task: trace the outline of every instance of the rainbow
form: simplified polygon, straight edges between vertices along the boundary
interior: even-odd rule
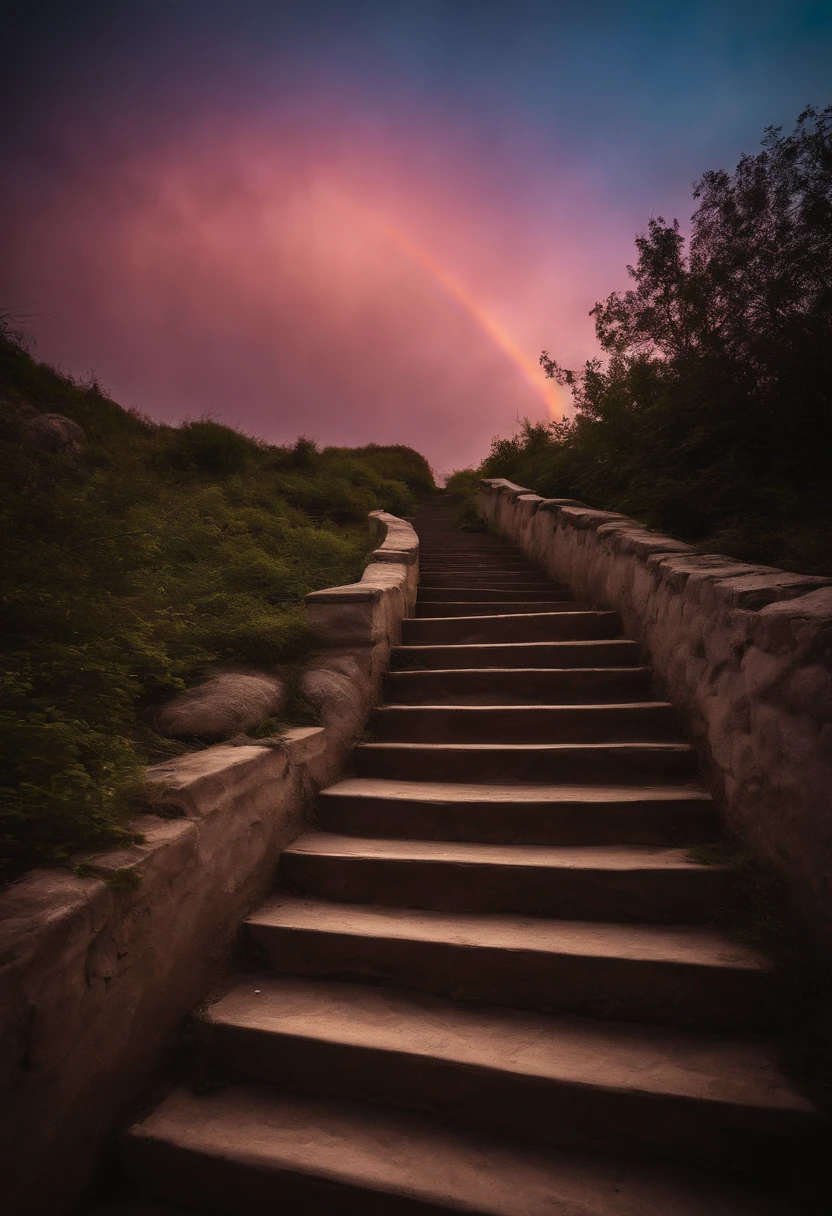
[[[504,327],[455,275],[426,250],[418,245],[386,219],[376,217],[380,225],[394,244],[431,275],[447,293],[467,311],[501,351],[510,359],[541,398],[550,417],[559,421],[563,416],[563,390],[553,381],[546,378],[542,368],[521,349]]]

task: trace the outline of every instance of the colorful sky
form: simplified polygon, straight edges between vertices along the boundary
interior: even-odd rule
[[[170,422],[207,413],[276,443],[304,433],[326,443],[404,442],[423,450],[440,473],[482,459],[494,434],[511,434],[517,418],[556,416],[565,403],[536,369],[542,347],[573,367],[596,351],[589,308],[625,282],[635,236],[652,213],[689,220],[692,182],[707,168],[732,168],[742,151],[755,152],[766,124],[790,126],[805,104],[832,101],[832,0],[702,0],[698,3],[531,0],[213,0],[47,3],[32,0],[5,20],[0,227],[6,248],[0,267],[0,310],[22,314],[38,355],[81,377],[93,371],[117,400]]]

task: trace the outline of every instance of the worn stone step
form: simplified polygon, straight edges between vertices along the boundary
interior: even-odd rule
[[[420,562],[420,578],[429,582],[433,576],[458,576],[464,581],[468,581],[472,578],[477,580],[494,576],[502,577],[506,576],[521,580],[528,577],[535,578],[542,572],[527,565],[496,565],[452,563],[440,565],[428,565]]]
[[[538,567],[522,554],[517,552],[509,553],[497,549],[462,552],[420,547],[420,563],[430,567],[480,566],[533,569],[538,573]]]
[[[415,670],[388,673],[385,683],[385,703],[413,705],[506,705],[608,703],[635,701],[648,698],[651,690],[652,677],[648,668],[641,667],[549,669],[466,668],[455,670]]]
[[[83,1209],[81,1216],[195,1216],[195,1209],[139,1195],[136,1191],[122,1189],[122,1193],[118,1196],[96,1204],[92,1207]]]
[[[688,846],[718,840],[720,829],[710,796],[702,791],[683,787],[581,786],[549,785],[507,786],[357,778],[348,778],[319,793],[317,819],[323,830],[338,834],[400,839],[464,841],[503,844],[632,844]]]
[[[425,618],[466,616],[523,615],[552,612],[572,612],[589,610],[587,604],[565,598],[561,600],[550,600],[510,602],[506,603],[492,600],[476,601],[453,601],[426,602],[420,599],[416,607],[416,617],[420,619]]]
[[[520,548],[506,543],[494,540],[486,540],[482,544],[465,546],[455,545],[449,537],[439,537],[435,539],[420,535],[420,551],[427,557],[444,557],[448,556],[457,557],[480,556],[511,557],[523,560],[529,560]]]
[[[815,1144],[821,1126],[818,1112],[783,1075],[769,1046],[672,1028],[482,1007],[387,987],[253,975],[207,1010],[217,1052],[245,1077],[277,1083],[289,1090],[429,1110],[455,1123],[533,1144],[667,1157],[765,1173],[792,1173],[796,1160]]]
[[[486,667],[498,667],[515,669],[537,667],[546,668],[632,666],[638,664],[640,658],[638,645],[634,641],[619,638],[580,641],[446,645],[398,645],[391,650],[394,669],[437,669],[441,670]]]
[[[451,998],[543,1011],[577,1012],[596,1017],[745,1032],[765,1026],[767,990],[764,961],[754,952],[710,928],[565,921],[492,914],[452,913],[339,903],[278,895],[264,904],[248,921],[248,930],[280,973],[390,983]]]
[[[357,775],[415,780],[500,782],[505,783],[620,783],[649,784],[688,779],[697,772],[697,756],[689,746],[679,743],[638,743],[493,744],[455,743],[370,743],[359,745],[353,752]]]
[[[379,707],[372,713],[371,724],[379,741],[404,741],[410,743],[568,743],[640,741],[662,741],[678,739],[680,728],[671,705],[665,702],[642,702],[607,705],[445,706],[438,705],[414,706],[389,705]]]
[[[410,618],[402,621],[402,645],[446,645],[520,643],[546,641],[607,639],[615,637],[621,631],[617,613],[598,611],[569,611],[557,613],[548,613],[419,619]]]
[[[196,1209],[145,1197],[139,1197],[131,1190],[129,1194],[88,1209],[84,1209],[82,1216],[199,1216]]]
[[[439,587],[423,584],[419,588],[417,605],[436,604],[447,602],[475,602],[484,598],[494,603],[526,602],[530,603],[563,600],[570,600],[572,595],[571,590],[555,585],[551,590],[543,589],[520,590],[496,588],[482,590],[476,587],[455,587],[449,586]]]
[[[476,574],[460,574],[459,572],[431,573],[423,578],[427,586],[437,587],[463,585],[470,587],[490,587],[509,590],[527,588],[531,590],[562,589],[562,583],[554,582],[542,573],[530,571],[519,575],[514,573]]]
[[[521,570],[538,575],[542,573],[541,569],[519,555],[506,557],[500,554],[488,553],[481,553],[469,556],[457,555],[430,555],[423,552],[420,555],[420,570],[439,570],[446,572],[463,571],[473,569],[502,570],[509,571]]]
[[[296,840],[281,856],[279,871],[282,885],[295,894],[345,902],[449,911],[516,913],[575,920],[694,924],[710,921],[718,911],[729,908],[736,898],[732,872],[728,866],[701,866],[690,861],[685,850],[650,846],[532,846],[365,838],[310,831]]]
[[[367,1103],[308,1097],[279,1091],[272,1086],[249,1082],[197,1097],[183,1088],[172,1093],[150,1116],[135,1125],[124,1139],[121,1155],[125,1171],[141,1187],[164,1198],[232,1216],[282,1212],[290,1216],[420,1216],[465,1212],[472,1216],[798,1216],[789,1201],[733,1179],[585,1153],[523,1151],[498,1140],[448,1127],[426,1116]],[[125,1216],[150,1216],[156,1207],[125,1209]]]

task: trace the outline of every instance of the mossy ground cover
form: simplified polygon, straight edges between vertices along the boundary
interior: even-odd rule
[[[415,508],[415,494],[434,488],[429,466],[419,454],[405,447],[323,448],[304,438],[288,448],[268,445],[207,418],[175,427],[157,424],[114,403],[95,383],[81,384],[34,360],[13,335],[0,333],[0,521],[4,537],[0,706],[0,874],[9,879],[34,864],[67,862],[74,852],[116,844],[129,838],[128,816],[146,759],[177,747],[155,735],[150,725],[154,705],[199,679],[206,670],[224,664],[274,665],[301,661],[312,648],[301,603],[307,591],[359,579],[371,548],[365,516],[376,507],[407,515]],[[21,440],[21,419],[30,408],[71,418],[84,429],[87,445],[79,456],[30,450]]]

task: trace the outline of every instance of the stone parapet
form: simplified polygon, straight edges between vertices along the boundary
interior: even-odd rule
[[[660,535],[617,513],[594,510],[572,500],[546,499],[502,478],[482,481],[478,506],[489,526],[518,545],[527,557],[553,578],[567,583],[578,600],[619,613],[624,633],[638,642],[658,681],[657,692],[671,701],[681,714],[730,833],[780,872],[804,918],[827,949],[832,947],[832,581],[703,553],[674,538]]]
[[[3,1178],[3,1210],[11,1216],[58,1216],[73,1209],[101,1150],[154,1080],[183,1020],[221,974],[240,923],[273,885],[280,852],[308,826],[316,790],[335,779],[379,692],[392,647],[400,638],[402,617],[412,614],[418,580],[418,539],[409,524],[383,512],[374,512],[369,523],[379,544],[359,583],[312,593],[306,600],[307,619],[319,635],[321,651],[301,679],[301,689],[320,711],[322,726],[294,728],[275,738],[224,743],[153,766],[147,771],[148,813],[132,824],[142,843],[81,859],[81,872],[39,868],[12,884],[0,897],[0,1155]]]

